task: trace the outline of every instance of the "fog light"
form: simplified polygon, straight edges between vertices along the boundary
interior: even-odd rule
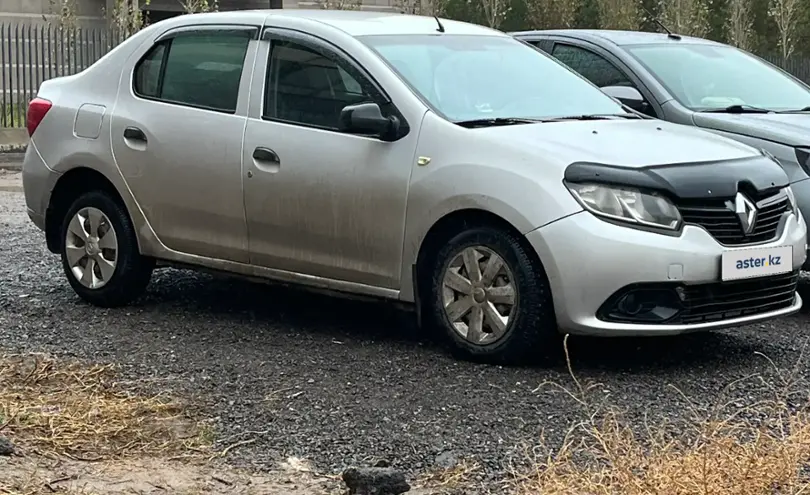
[[[609,318],[614,319],[635,322],[659,323],[664,322],[676,316],[683,308],[681,301],[685,298],[685,294],[679,292],[674,287],[665,289],[637,289],[629,291],[621,296],[616,302],[613,309],[610,313]]]
[[[617,309],[622,313],[629,315],[635,315],[639,313],[642,309],[642,305],[634,293],[629,293],[622,297],[619,301],[617,305]]]

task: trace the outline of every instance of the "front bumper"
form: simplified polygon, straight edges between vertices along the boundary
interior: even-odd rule
[[[721,279],[721,254],[726,251],[745,249],[752,246],[723,247],[704,228],[687,225],[679,237],[651,233],[608,223],[587,212],[580,212],[531,232],[526,236],[543,263],[550,282],[559,328],[564,333],[611,336],[628,335],[665,335],[724,328],[757,322],[797,312],[803,303],[797,292],[785,307],[760,313],[693,323],[628,323],[609,321],[596,317],[600,309],[617,291],[635,284],[662,283],[687,287],[703,284],[718,284]],[[804,264],[807,254],[806,225],[800,216],[790,215],[782,227],[777,240],[756,247],[792,246],[792,267],[795,272]]]

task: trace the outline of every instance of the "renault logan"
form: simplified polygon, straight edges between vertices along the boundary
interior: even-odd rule
[[[796,207],[786,174],[772,158],[751,147],[697,129],[644,118],[628,110],[552,58],[503,33],[473,25],[437,18],[368,12],[288,10],[215,13],[176,17],[143,29],[80,74],[45,81],[27,113],[31,143],[26,153],[23,176],[28,215],[44,232],[48,248],[60,256],[69,283],[80,297],[98,306],[123,306],[143,293],[155,266],[199,267],[351,294],[391,299],[414,305],[420,318],[442,334],[462,356],[506,363],[534,355],[559,332],[601,335],[659,335],[727,327],[769,319],[797,311],[802,303],[794,288],[806,251],[806,226]]]

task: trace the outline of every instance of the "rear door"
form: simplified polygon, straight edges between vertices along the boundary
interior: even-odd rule
[[[241,141],[245,126],[250,72],[255,56],[259,26],[231,25],[204,25],[179,28],[166,33],[152,46],[141,51],[132,61],[122,80],[111,123],[111,141],[115,159],[133,194],[158,237],[168,248],[184,253],[243,262],[248,262],[248,245],[242,190],[241,161]]]

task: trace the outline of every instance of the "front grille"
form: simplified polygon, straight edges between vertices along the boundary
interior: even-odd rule
[[[794,272],[781,275],[739,281],[683,286],[679,290],[685,309],[677,318],[681,323],[695,323],[716,321],[759,314],[789,307],[793,302],[800,272]]]
[[[699,204],[691,203],[678,206],[684,222],[700,226],[707,230],[719,243],[726,245],[736,245],[762,243],[772,240],[776,237],[779,224],[782,216],[788,209],[788,201],[787,196],[783,196],[779,199],[771,202],[760,202],[753,230],[747,236],[743,230],[742,225],[733,210],[725,204],[719,202]]]

